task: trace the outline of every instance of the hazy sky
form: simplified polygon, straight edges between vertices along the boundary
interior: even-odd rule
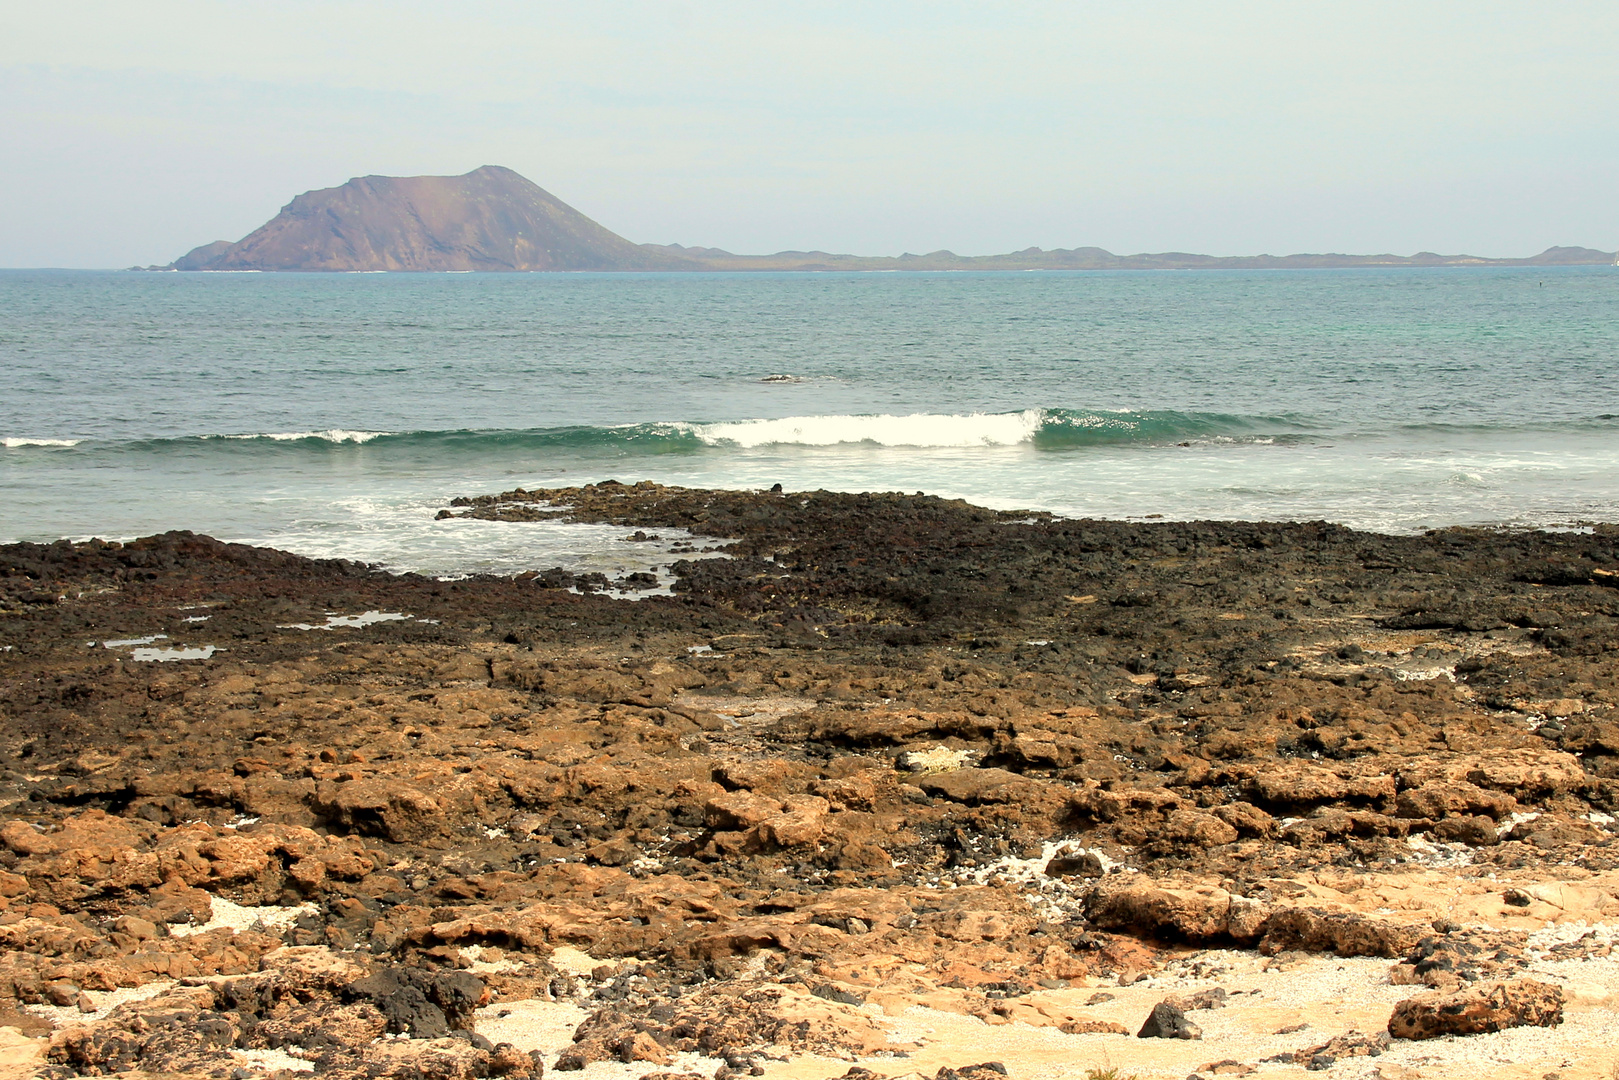
[[[0,266],[114,266],[167,261],[202,242],[243,237],[298,193],[364,174],[462,173],[485,163],[510,166],[613,230],[637,241],[715,245],[750,254],[798,247],[881,255],[949,248],[967,254],[1096,244],[1120,252],[1183,250],[1225,254],[1308,251],[1530,254],[1552,244],[1619,245],[1619,3],[1602,2],[1208,2],[930,3],[344,2],[0,0]]]

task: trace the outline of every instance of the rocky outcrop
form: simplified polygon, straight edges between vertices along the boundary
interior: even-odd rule
[[[294,1050],[332,1075],[517,1076],[538,1071],[528,1048],[501,1047],[502,1009],[561,1009],[579,1039],[547,1045],[544,1064],[632,1061],[643,1071],[750,1073],[770,1045],[857,1057],[893,1047],[877,1018],[920,1007],[1077,1040],[1129,1039],[1160,1001],[1197,1019],[1231,947],[1275,985],[1330,954],[1417,995],[1401,1022],[1413,1032],[1464,1017],[1546,1019],[1551,999],[1516,989],[1557,961],[1604,962],[1619,909],[1619,616],[1601,570],[1619,564],[1619,532],[1375,537],[1325,525],[1063,522],[918,496],[699,491],[608,483],[461,501],[455,512],[517,521],[557,514],[628,529],[683,527],[722,540],[732,558],[676,563],[676,594],[626,603],[543,576],[439,582],[174,533],[128,542],[0,547],[0,765],[0,1013],[55,1027],[55,1077],[125,1067],[207,1074]],[[228,646],[205,660],[148,665],[111,642],[202,633]],[[1378,1048],[1338,1026],[1298,1040],[1305,1066]],[[370,609],[415,617],[318,633],[295,626]],[[1465,610],[1469,618],[1414,630],[1399,612]],[[1211,1034],[1257,1001],[1234,987]],[[1173,1039],[1151,1045],[1171,1056],[1201,1044]]]

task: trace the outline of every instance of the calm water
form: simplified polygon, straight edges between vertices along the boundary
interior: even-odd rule
[[[1619,519],[1619,268],[968,274],[594,275],[325,275],[0,272],[0,540],[137,535],[175,527],[442,574],[555,565],[615,567],[658,555],[620,542],[621,530],[432,521],[453,495],[613,478],[708,486],[927,491],[993,505],[1112,517],[1318,519],[1395,532],[1466,522],[1562,526]]]

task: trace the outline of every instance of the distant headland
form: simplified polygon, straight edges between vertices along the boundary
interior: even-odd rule
[[[1231,269],[1295,268],[1602,265],[1616,263],[1616,253],[1580,247],[1553,247],[1533,257],[1503,259],[1421,252],[1411,256],[1308,254],[1220,257],[1177,252],[1117,255],[1097,247],[1045,250],[1035,247],[1002,255],[960,256],[946,250],[881,258],[798,250],[751,257],[713,248],[635,243],[615,234],[510,169],[486,165],[461,176],[359,177],[337,187],[309,191],[295,198],[275,217],[237,243],[220,240],[197,248],[159,270],[212,271],[716,271]]]

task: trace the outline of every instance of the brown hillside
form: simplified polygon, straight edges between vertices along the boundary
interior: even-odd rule
[[[276,217],[236,244],[218,242],[200,247],[172,264],[181,270],[432,271],[627,270],[677,269],[691,265],[677,255],[645,250],[606,229],[508,168],[485,166],[461,176],[358,177],[338,187],[310,191],[294,199]]]

